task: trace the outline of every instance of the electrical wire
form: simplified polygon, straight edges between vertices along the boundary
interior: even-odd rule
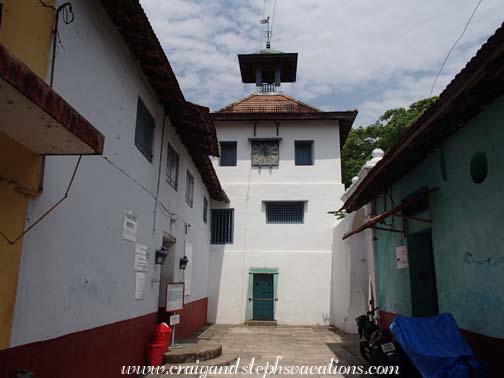
[[[273,32],[273,28],[275,15],[277,0],[274,0],[274,5],[273,9],[271,25],[270,30],[270,39],[272,36]]]
[[[448,53],[442,63],[436,75],[435,79],[433,83],[428,97],[431,98],[437,81],[449,57],[458,43],[462,38],[468,28],[468,27],[476,13],[479,7],[482,2],[482,0],[478,0],[478,1],[471,15],[465,25],[462,31],[462,32],[453,44],[450,49]]]
[[[15,239],[10,239],[7,235],[0,231],[0,235],[8,244],[13,245],[19,241],[22,238],[38,224],[47,216],[57,208],[68,196],[73,183],[77,173],[81,161],[82,155],[79,155],[78,159],[64,195],[47,210],[34,222],[19,235]]]
[[[179,218],[180,219],[185,221],[186,220],[179,215],[170,211],[159,199],[144,186],[134,178],[131,176],[123,169],[110,160],[107,156],[103,155],[102,154],[102,158],[114,168],[124,175],[125,176],[139,187],[156,201],[156,204],[166,213],[170,216]]]
[[[56,11],[56,8],[53,6],[46,3],[42,0],[39,0],[39,3],[44,7],[49,8],[55,11]]]

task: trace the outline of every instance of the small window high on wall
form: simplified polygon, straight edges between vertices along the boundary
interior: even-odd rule
[[[185,197],[187,204],[191,207],[193,206],[194,192],[194,176],[187,169],[186,182],[186,190]]]
[[[280,201],[276,202],[265,202],[266,210],[266,220],[268,224],[300,224],[304,223],[304,214],[305,202],[301,201]]]
[[[204,223],[207,223],[208,219],[208,201],[206,197],[204,197],[203,206],[203,219]]]
[[[136,121],[135,136],[135,144],[141,153],[146,157],[149,162],[152,162],[153,154],[153,140],[155,124],[155,120],[154,118],[140,98],[138,98],[137,111]]]
[[[178,185],[178,180],[179,160],[179,156],[171,144],[168,144],[167,159],[166,179],[171,186],[176,190]]]
[[[220,142],[220,166],[236,166],[237,164],[237,142]]]
[[[314,165],[313,152],[313,141],[295,141],[295,165]]]
[[[234,209],[211,209],[211,244],[232,244],[234,235]]]

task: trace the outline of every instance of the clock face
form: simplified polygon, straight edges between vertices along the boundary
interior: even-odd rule
[[[279,161],[279,145],[278,141],[254,141],[252,145],[252,166],[274,166],[278,165]]]

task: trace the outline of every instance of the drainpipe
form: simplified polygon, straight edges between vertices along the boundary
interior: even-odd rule
[[[54,11],[55,15],[54,27],[52,33],[52,44],[51,67],[49,85],[52,89],[53,85],[56,55],[56,50],[57,42],[59,38],[59,34],[58,30],[59,24],[60,14],[63,13],[63,20],[66,25],[70,24],[74,21],[75,17],[73,10],[72,4],[70,2],[66,2],[61,5],[57,8],[51,5],[46,4],[43,0],[39,0],[39,2],[43,7],[52,9]]]
[[[55,66],[56,56],[56,48],[57,42],[59,38],[59,34],[58,30],[60,14],[63,12],[63,20],[66,25],[68,25],[74,21],[75,17],[73,11],[71,2],[66,2],[58,7],[55,11],[55,20],[53,32],[52,56],[51,61],[51,67],[50,80],[49,84],[51,88],[53,87]]]
[[[166,110],[164,110],[163,113],[163,122],[161,139],[161,143],[159,159],[158,172],[157,183],[155,197],[154,211],[153,228],[152,233],[153,237],[155,236],[156,228],[156,220],[157,214],[158,200],[160,189],[160,182],[162,165],[163,153],[164,142],[166,123]],[[170,223],[170,231],[171,229],[171,221]]]

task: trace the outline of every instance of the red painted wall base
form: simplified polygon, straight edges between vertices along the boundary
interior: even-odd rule
[[[146,344],[150,341],[157,318],[157,313],[147,315],[95,328],[66,335],[50,340],[28,344],[0,351],[0,378],[8,377],[13,371],[25,369],[33,371],[36,378],[117,378],[122,377],[120,368],[124,365],[145,365]]]
[[[501,359],[502,361],[502,351],[504,351],[504,339],[495,338],[478,334],[467,330],[461,330],[461,332],[464,337],[473,350],[476,357],[481,360],[489,364],[491,378],[497,378],[502,376]],[[388,328],[397,314],[380,310],[380,326],[383,328]]]
[[[208,298],[203,298],[192,302],[184,304],[184,309],[178,313],[180,314],[180,324],[177,325],[175,334],[176,338],[187,338],[192,336],[197,331],[207,324],[207,318]],[[158,314],[158,322],[165,322],[169,324],[169,317],[172,313],[167,313],[165,307],[160,307]]]

